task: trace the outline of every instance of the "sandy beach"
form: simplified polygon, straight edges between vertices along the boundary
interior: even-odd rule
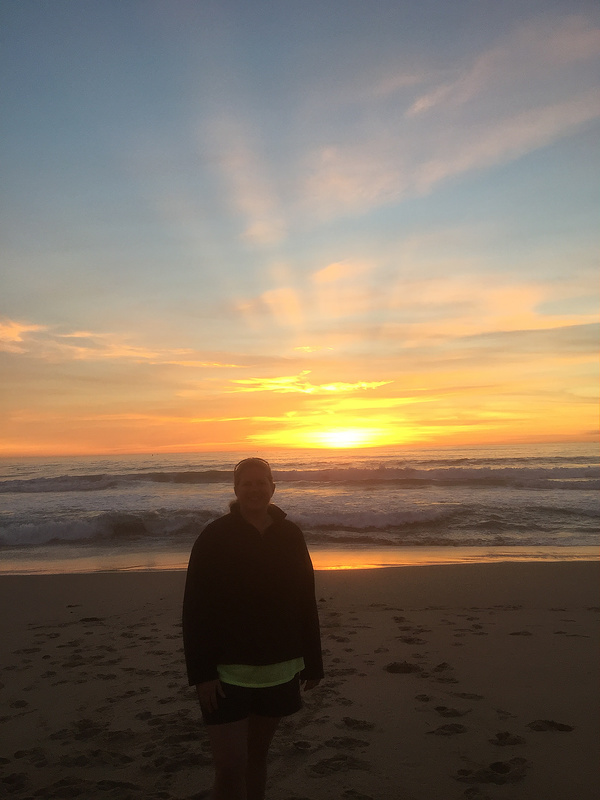
[[[598,755],[600,745],[598,639],[600,564],[589,562],[448,565],[317,572],[317,585],[327,677],[315,691],[306,694],[305,709],[281,725],[272,749],[269,800],[459,800],[565,800],[592,800],[600,790]],[[181,800],[197,796],[211,785],[210,757],[195,697],[185,678],[180,630],[180,609],[185,572],[162,572],[0,577],[3,616],[0,622],[0,792],[11,798],[158,798]]]

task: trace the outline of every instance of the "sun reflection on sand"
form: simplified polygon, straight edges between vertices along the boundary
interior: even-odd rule
[[[454,547],[400,548],[391,547],[387,549],[359,550],[354,551],[348,549],[310,550],[314,569],[319,570],[337,571],[409,566],[423,566],[477,563],[486,563],[504,561],[537,561],[598,560],[597,548],[589,547],[539,547],[534,550],[526,547],[516,547],[502,548],[470,547],[466,548]]]
[[[489,548],[483,547],[394,547],[352,550],[341,547],[325,549],[309,547],[314,569],[318,571],[341,571],[364,570],[409,566],[424,566],[512,561],[566,561],[575,560],[598,561],[597,547],[541,547],[533,549],[526,547]],[[17,548],[5,553],[0,568],[0,575],[37,574],[41,575],[107,572],[132,572],[183,571],[188,568],[189,550],[142,549],[108,553],[92,547],[84,548],[66,545],[62,546],[42,546],[25,550]]]

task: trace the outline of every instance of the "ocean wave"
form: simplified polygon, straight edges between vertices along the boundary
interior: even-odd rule
[[[375,469],[348,468],[343,470],[331,469],[309,471],[291,470],[277,473],[276,480],[304,483],[359,484],[370,487],[394,485],[400,487],[451,486],[496,487],[555,489],[595,489],[600,487],[600,468],[586,466],[582,467],[519,468],[513,467],[451,467],[424,469],[409,467],[398,468],[382,467]]]
[[[478,545],[533,543],[540,545],[562,542],[570,544],[594,544],[597,539],[598,511],[593,509],[577,511],[539,506],[516,509],[509,507],[497,509],[453,503],[418,504],[403,510],[352,509],[324,510],[320,508],[297,510],[288,517],[301,526],[309,543],[346,543],[361,546],[424,544],[440,546],[461,544]],[[32,547],[46,545],[73,544],[119,547],[135,543],[171,546],[189,546],[205,526],[224,512],[220,509],[207,507],[200,509],[158,509],[151,511],[106,511],[94,514],[71,515],[27,518],[5,515],[0,525],[0,547]]]
[[[414,528],[421,526],[433,526],[448,522],[461,514],[459,507],[451,504],[445,505],[438,504],[434,506],[424,506],[402,511],[378,511],[374,510],[325,512],[314,511],[309,513],[295,515],[294,519],[303,529],[322,532],[340,530],[359,532],[387,531]]]
[[[484,527],[480,530],[452,530],[442,526],[433,526],[427,530],[395,529],[308,529],[304,531],[308,547],[350,546],[361,549],[406,546],[458,547],[499,546],[593,546],[595,542],[588,532],[573,530],[568,533],[529,531],[527,536],[517,529],[506,530]],[[191,521],[166,535],[153,531],[147,521],[132,518],[111,521],[101,520],[49,523],[42,525],[28,524],[0,529],[0,549],[27,549],[45,546],[75,545],[108,548],[161,546],[189,551],[193,542],[204,526],[196,521]]]
[[[50,493],[100,491],[118,488],[126,488],[128,484],[134,484],[142,482],[157,483],[190,484],[231,483],[231,474],[214,470],[203,471],[165,472],[116,474],[66,475],[54,477],[43,477],[28,479],[16,479],[4,480],[0,482],[0,493]]]
[[[395,486],[399,488],[416,488],[430,486],[459,486],[566,490],[598,490],[600,486],[600,467],[583,466],[525,467],[478,466],[449,466],[424,469],[411,466],[398,467],[306,469],[274,470],[274,480],[281,483],[361,486],[371,488]],[[0,481],[0,493],[50,493],[104,491],[114,489],[126,489],[128,484],[155,483],[189,485],[231,483],[231,471],[214,470],[142,472],[120,474],[69,475]]]
[[[0,527],[0,546],[11,547],[35,546],[48,544],[75,543],[120,544],[137,540],[161,540],[170,541],[185,537],[190,538],[199,534],[202,528],[211,520],[219,516],[218,512],[205,510],[196,512],[182,511],[176,512],[170,511],[157,511],[138,513],[107,512],[86,518],[59,520],[42,520],[38,522],[9,522]]]
[[[169,541],[198,534],[207,523],[221,515],[221,511],[205,509],[196,511],[163,509],[154,511],[137,513],[107,512],[77,519],[26,521],[6,521],[0,529],[0,546],[28,546],[64,542],[84,542],[117,543],[142,539],[162,539]],[[368,533],[391,530],[435,523],[450,518],[454,507],[450,506],[447,511],[425,507],[421,510],[398,512],[350,512],[303,514],[294,515],[294,521],[304,529],[314,531],[333,531],[341,529],[348,531]]]

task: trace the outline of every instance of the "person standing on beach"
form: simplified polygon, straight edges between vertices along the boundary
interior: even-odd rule
[[[230,513],[208,524],[195,542],[189,562],[183,604],[183,639],[189,685],[195,686],[211,743],[215,773],[213,800],[263,800],[265,795],[268,749],[281,718],[301,709],[300,685],[306,690],[316,687],[323,675],[320,635],[312,565],[302,532],[271,500],[275,487],[269,463],[259,458],[246,458],[234,468],[234,490],[237,499],[231,505]]]

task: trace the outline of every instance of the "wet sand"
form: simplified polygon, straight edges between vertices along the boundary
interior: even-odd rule
[[[592,800],[600,790],[598,761],[600,672],[598,664],[600,564],[594,562],[453,565],[317,572],[317,585],[327,677],[318,688],[305,695],[305,709],[282,724],[273,744],[268,797],[272,800],[451,800],[455,798],[519,800]],[[39,576],[0,576],[3,615],[0,621],[0,792],[10,798],[158,798],[181,800],[197,796],[211,784],[210,756],[194,694],[185,680],[180,629],[183,571]]]

